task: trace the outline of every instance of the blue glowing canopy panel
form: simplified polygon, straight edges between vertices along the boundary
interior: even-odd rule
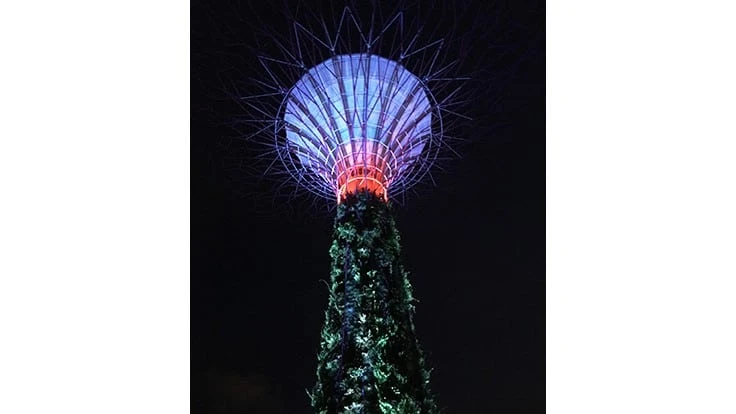
[[[362,189],[372,191],[385,198],[392,183],[396,182],[416,162],[432,132],[431,128],[433,108],[425,84],[397,62],[371,54],[351,54],[335,56],[312,68],[304,74],[288,93],[285,102],[284,120],[288,147],[301,166],[320,179],[339,201],[347,194]]]

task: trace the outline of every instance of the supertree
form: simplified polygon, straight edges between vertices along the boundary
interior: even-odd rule
[[[447,61],[444,37],[422,42],[421,24],[409,32],[404,9],[385,14],[376,8],[364,15],[355,7],[343,7],[333,20],[319,19],[311,26],[294,18],[289,42],[273,38],[281,56],[259,56],[265,80],[258,82],[264,91],[241,98],[246,106],[259,115],[251,120],[266,124],[256,134],[262,136],[270,129],[273,139],[266,144],[282,172],[288,174],[296,188],[305,189],[337,205],[330,255],[332,259],[328,299],[317,362],[317,383],[309,394],[316,413],[436,413],[438,408],[429,386],[429,374],[413,323],[414,301],[408,276],[401,261],[399,235],[392,214],[391,200],[425,179],[430,168],[444,151],[449,149],[443,115],[454,112],[459,88],[452,83],[463,78],[449,76],[454,61]],[[278,105],[269,107],[262,102],[265,97],[276,98]]]

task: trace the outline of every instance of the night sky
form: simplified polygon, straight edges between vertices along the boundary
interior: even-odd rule
[[[403,256],[417,299],[415,326],[432,372],[431,383],[440,407],[450,414],[495,413],[543,413],[545,392],[545,53],[544,2],[515,2],[511,5],[478,6],[475,1],[467,7],[479,7],[472,25],[452,29],[489,33],[460,64],[474,74],[474,87],[464,111],[475,119],[457,130],[468,142],[457,149],[463,157],[448,164],[447,172],[436,176],[436,186],[423,186],[401,206],[395,206],[395,215],[402,238]],[[222,91],[226,80],[258,76],[259,68],[229,56],[235,44],[252,42],[248,11],[234,3],[192,5],[192,61],[191,164],[192,168],[191,303],[192,413],[311,413],[306,390],[314,385],[319,335],[326,303],[333,213],[319,206],[313,208],[306,197],[285,198],[272,196],[273,184],[258,181],[247,167],[249,151],[240,144],[244,168],[232,168],[233,142],[239,131],[226,121],[237,114],[237,108]]]

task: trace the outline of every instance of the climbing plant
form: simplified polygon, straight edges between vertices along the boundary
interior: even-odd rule
[[[330,253],[332,260],[329,295],[318,355],[317,382],[310,395],[313,408],[317,414],[377,413],[388,414],[432,414],[438,412],[429,388],[429,376],[413,323],[414,301],[408,276],[401,263],[399,235],[388,204],[370,192],[360,192],[348,196],[338,207]]]

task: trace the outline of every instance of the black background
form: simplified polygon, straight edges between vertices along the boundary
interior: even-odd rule
[[[455,27],[451,30],[493,31],[505,47],[504,59],[487,52],[461,61],[482,85],[465,108],[475,119],[458,132],[470,141],[458,149],[463,157],[452,163],[449,171],[436,177],[436,188],[423,187],[394,211],[402,238],[403,255],[418,300],[415,324],[432,371],[432,388],[446,413],[542,413],[545,406],[545,211],[544,4],[539,2],[516,2],[479,7],[473,27]],[[258,76],[257,66],[240,66],[223,52],[236,43],[252,41],[248,30],[231,30],[251,24],[247,9],[274,7],[251,1],[246,9],[231,2],[192,5],[192,161],[191,305],[192,413],[310,413],[306,390],[314,385],[319,332],[327,299],[328,253],[332,228],[331,212],[316,208],[302,209],[303,199],[269,198],[270,184],[255,185],[248,168],[234,169],[223,158],[233,158],[231,140],[236,133],[221,121],[235,112],[222,92],[223,78]]]

